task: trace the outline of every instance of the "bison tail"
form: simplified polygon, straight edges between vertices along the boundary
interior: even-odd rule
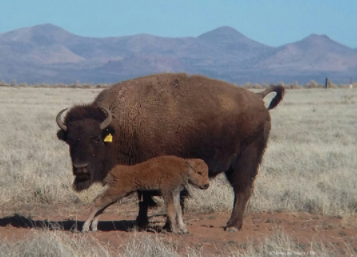
[[[268,94],[272,92],[276,92],[276,96],[272,99],[268,108],[268,110],[270,110],[276,107],[280,102],[283,98],[285,93],[285,90],[283,86],[279,85],[274,85],[262,92],[258,93],[257,94],[261,96],[263,98]]]

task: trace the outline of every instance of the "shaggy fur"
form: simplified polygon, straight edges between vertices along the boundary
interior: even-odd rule
[[[178,233],[180,229],[184,233],[188,232],[186,227],[182,219],[182,210],[180,204],[180,191],[186,187],[189,183],[201,189],[207,189],[209,186],[208,167],[203,160],[197,159],[184,159],[173,156],[161,156],[133,166],[118,165],[108,172],[107,177],[103,180],[103,184],[107,184],[109,187],[103,194],[96,199],[89,216],[82,228],[82,232],[87,232],[92,219],[92,231],[97,231],[97,227],[99,216],[107,207],[124,197],[138,190],[160,190],[167,208],[167,212],[171,227],[172,233]]]
[[[242,228],[244,211],[253,189],[253,185],[269,136],[271,124],[269,112],[264,104],[263,99],[269,92],[277,92],[270,104],[269,109],[275,108],[284,96],[284,87],[276,86],[257,94],[242,88],[220,81],[197,75],[175,74],[166,73],[143,77],[121,82],[102,91],[90,105],[74,107],[68,112],[64,122],[69,129],[65,132],[58,132],[59,138],[65,140],[69,144],[73,167],[73,172],[76,177],[73,185],[76,190],[87,189],[94,181],[101,181],[112,167],[117,164],[132,165],[163,155],[173,155],[185,158],[196,158],[203,159],[209,167],[209,176],[213,177],[224,171],[233,188],[235,197],[232,213],[226,227],[233,232]],[[113,142],[108,143],[103,142],[108,130],[100,131],[99,124],[105,117],[99,117],[100,110],[98,106],[105,107],[111,111],[113,119],[109,127],[113,136]],[[139,205],[138,225],[144,227],[148,224],[147,214],[148,207],[153,204],[152,196],[154,192],[142,192],[143,201]]]

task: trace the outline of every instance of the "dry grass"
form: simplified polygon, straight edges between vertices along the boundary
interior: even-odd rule
[[[228,256],[234,257],[267,256],[298,256],[302,255],[309,256],[355,256],[357,252],[347,244],[342,251],[337,249],[331,244],[324,244],[318,238],[308,245],[301,244],[292,240],[292,239],[281,231],[278,231],[272,236],[262,240],[257,244],[250,243],[242,245],[237,245],[236,241],[228,242],[225,248],[219,250],[215,254],[188,247],[183,252],[179,253],[175,242],[165,241],[161,239],[158,235],[154,235],[135,233],[127,240],[125,244],[118,244],[118,246],[106,246],[99,243],[95,238],[88,234],[77,237],[61,231],[37,230],[33,229],[27,238],[14,243],[9,241],[5,238],[0,241],[0,248],[1,256],[14,257],[48,256],[55,257],[59,257],[63,256],[70,257],[107,257],[111,256],[126,257],[170,257],[189,256],[193,257]]]
[[[0,244],[0,248],[1,256],[16,257],[24,256],[29,257],[48,256],[55,257],[66,256],[87,257],[110,256],[109,251],[94,238],[89,235],[84,235],[80,237],[74,237],[59,231],[52,232],[44,230],[42,231],[33,229],[27,238],[18,242],[12,243],[3,238]]]
[[[271,111],[272,121],[272,131],[267,151],[255,184],[255,192],[248,206],[248,212],[274,211],[278,210],[315,212],[326,215],[341,216],[347,220],[351,216],[356,215],[357,207],[357,177],[355,173],[357,165],[357,122],[356,118],[357,102],[357,90],[343,89],[310,89],[308,90],[288,90],[285,99],[276,109]],[[72,178],[67,144],[56,139],[57,126],[55,122],[55,116],[59,110],[72,105],[92,101],[101,89],[93,89],[6,87],[0,87],[0,118],[2,122],[0,129],[0,205],[16,209],[27,204],[43,203],[49,206],[59,203],[87,202],[91,200],[100,188],[93,188],[89,193],[78,195],[71,189]],[[194,197],[188,201],[188,210],[194,212],[231,211],[233,194],[223,175],[213,181],[211,187],[205,191],[192,189]],[[49,245],[56,247],[56,241],[62,242],[63,252],[87,242],[75,241],[76,246],[69,243],[60,232],[55,232],[52,239],[41,233],[26,241],[20,242],[17,248],[35,247],[42,240],[54,240]],[[251,255],[266,256],[267,243],[263,243],[261,248],[251,248]],[[107,250],[100,247],[94,250],[96,256],[106,256]],[[1,244],[1,249],[15,248],[6,242]],[[191,256],[200,256],[198,252],[192,251]],[[240,253],[236,255],[233,250],[231,256],[245,256]],[[168,256],[175,256],[175,252],[167,252]],[[287,247],[291,247],[285,241],[281,241]],[[316,250],[325,251],[321,247]]]

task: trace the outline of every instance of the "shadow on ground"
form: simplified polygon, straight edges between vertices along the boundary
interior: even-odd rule
[[[6,217],[0,219],[0,227],[6,227],[10,225],[17,228],[43,228],[53,230],[60,230],[76,232],[81,229],[84,223],[83,221],[70,220],[60,221],[38,220],[34,220],[30,218],[25,217],[21,215],[16,214],[12,216]],[[130,231],[134,229],[135,225],[135,220],[123,220],[121,221],[100,221],[98,224],[98,230],[103,231]]]

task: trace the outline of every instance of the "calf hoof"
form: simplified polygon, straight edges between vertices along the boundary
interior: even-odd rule
[[[99,229],[96,228],[92,229],[92,232],[97,232],[98,230]]]
[[[180,230],[184,233],[182,234],[188,234],[188,230],[187,230],[186,226],[180,226]]]
[[[82,228],[81,232],[83,233],[87,233],[89,230],[89,226],[84,225]]]

